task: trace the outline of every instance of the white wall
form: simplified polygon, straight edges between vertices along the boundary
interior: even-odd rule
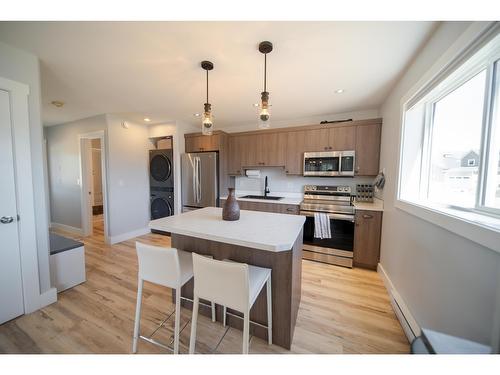
[[[355,121],[358,120],[379,118],[379,109],[369,109],[365,110],[361,110],[341,113],[322,115],[310,117],[277,121],[273,121],[271,116],[271,128],[282,128],[306,125],[317,124],[324,120],[329,121],[335,121],[351,119]],[[250,123],[236,127],[218,128],[216,124],[216,130],[222,130],[229,133],[247,131],[258,130],[257,117],[254,123]],[[193,130],[196,131],[200,131],[200,128]]]
[[[36,238],[38,258],[40,293],[47,292],[50,288],[49,253],[47,207],[44,174],[43,139],[43,133],[41,119],[41,108],[40,103],[41,99],[40,86],[39,61],[36,56],[9,46],[0,41],[0,77],[23,83],[29,86],[30,92],[28,101],[30,129],[30,141],[33,185],[34,187],[34,197],[36,232]]]
[[[47,154],[49,177],[51,222],[68,226],[79,229],[82,229],[81,214],[82,216],[80,177],[80,161],[78,136],[81,134],[107,129],[107,121],[105,115],[100,115],[55,126],[45,127],[45,134],[47,141]]]
[[[381,265],[410,310],[420,327],[425,327],[484,343],[490,344],[496,295],[497,277],[500,267],[500,254],[407,213],[394,207],[396,195],[397,160],[400,128],[401,124],[400,104],[401,99],[433,65],[436,61],[471,25],[467,22],[444,22],[437,30],[399,81],[381,108],[383,120],[380,166],[386,170],[387,182],[382,196],[385,210],[383,220],[381,251]]]
[[[146,126],[127,121],[129,127],[125,128],[121,125],[124,120],[118,116],[106,114],[108,129],[107,136],[108,160],[108,210],[109,234],[112,243],[121,241],[149,231],[147,227],[150,220],[149,209],[149,193],[148,152],[150,144],[148,140],[148,130]]]
[[[265,182],[265,176],[268,176],[268,182],[272,196],[278,193],[294,193],[299,194],[303,193],[304,185],[350,186],[354,194],[357,183],[372,183],[374,178],[370,177],[358,177],[352,178],[330,177],[326,178],[314,177],[292,176],[287,176],[283,168],[277,168],[265,167],[263,168],[255,168],[261,170],[261,178],[257,179],[245,177],[235,177],[235,182],[236,194],[240,191],[249,191],[261,194],[264,190]],[[227,195],[227,192],[221,192],[221,196]]]

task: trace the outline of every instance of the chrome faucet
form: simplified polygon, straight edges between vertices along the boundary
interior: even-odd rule
[[[268,197],[267,196],[270,192],[270,190],[268,184],[268,176],[265,177],[265,182],[264,197]]]

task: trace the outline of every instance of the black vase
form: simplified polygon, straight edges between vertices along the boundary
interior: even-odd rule
[[[222,215],[223,220],[230,221],[234,221],[239,220],[240,216],[240,210],[239,205],[236,199],[235,194],[234,188],[228,188],[228,192],[229,192],[228,196],[223,208]]]

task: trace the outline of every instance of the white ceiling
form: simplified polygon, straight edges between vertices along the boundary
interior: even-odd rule
[[[258,52],[257,45],[262,40],[272,41],[275,49],[268,56],[268,89],[272,106],[272,119],[278,121],[352,111],[378,108],[386,97],[397,78],[436,27],[436,22],[0,22],[0,40],[36,54],[41,62],[43,120],[45,125],[57,124],[103,113],[124,113],[132,120],[141,121],[147,115],[155,123],[172,120],[180,120],[194,124],[199,123],[192,113],[202,112],[205,99],[205,73],[198,64],[206,58],[216,65],[210,75],[210,101],[213,106],[216,128],[236,127],[256,121],[256,111],[252,104],[258,102],[263,88],[263,55]],[[60,100],[66,103],[61,109],[49,104],[54,100]],[[338,88],[346,89],[344,94],[333,93]]]

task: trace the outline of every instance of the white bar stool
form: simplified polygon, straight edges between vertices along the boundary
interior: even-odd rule
[[[143,339],[149,342],[171,350],[168,346],[158,342],[149,337],[139,336],[141,312],[143,282],[146,281],[171,288],[176,291],[174,334],[174,354],[178,354],[179,348],[180,304],[180,298],[191,301],[191,299],[185,297],[181,297],[181,287],[193,277],[193,268],[192,257],[190,253],[172,248],[159,247],[136,242],[136,247],[138,258],[139,269],[138,274],[138,287],[132,352],[137,353],[137,343],[139,338]],[[211,301],[212,317],[212,321],[215,321],[215,303]]]
[[[200,298],[209,300],[224,306],[224,324],[225,320],[226,306],[243,313],[243,354],[248,354],[249,348],[249,338],[250,310],[265,284],[267,288],[267,315],[268,343],[272,345],[272,308],[271,285],[271,269],[253,266],[243,263],[210,259],[193,253],[194,289],[194,299],[189,351],[190,355],[195,352],[197,318]]]

